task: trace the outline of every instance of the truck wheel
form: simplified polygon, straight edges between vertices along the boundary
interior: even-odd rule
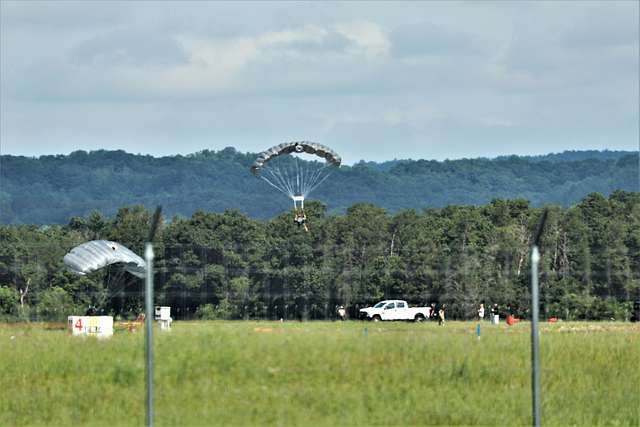
[[[425,320],[425,317],[421,314],[417,314],[414,319],[415,322],[421,322]]]
[[[381,321],[381,317],[378,315],[374,315],[372,319],[373,322],[377,322]]]

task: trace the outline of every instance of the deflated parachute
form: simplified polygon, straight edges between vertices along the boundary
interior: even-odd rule
[[[251,167],[251,172],[291,198],[294,202],[294,208],[303,208],[305,197],[327,179],[333,169],[339,167],[341,163],[341,157],[332,149],[321,144],[305,141],[282,143],[261,152]],[[311,155],[313,160],[316,156],[325,161],[314,160],[310,161],[300,160],[297,155],[305,155]]]
[[[84,243],[74,248],[64,256],[63,260],[66,266],[73,272],[82,275],[87,274],[109,265],[116,264],[122,264],[124,270],[140,278],[144,278],[145,274],[145,264],[144,260],[126,247],[116,242],[104,240],[97,240]]]

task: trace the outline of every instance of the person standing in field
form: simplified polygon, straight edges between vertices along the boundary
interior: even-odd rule
[[[485,304],[481,303],[479,308],[478,311],[478,317],[480,321],[483,321],[485,314],[485,310],[484,305]]]
[[[438,323],[440,326],[444,325],[445,321],[445,312],[446,304],[442,304],[438,312]]]
[[[436,305],[435,303],[431,303],[430,318],[435,321],[436,320],[438,316],[438,312],[436,309]]]
[[[498,324],[499,322],[499,307],[497,303],[493,305],[491,309],[491,323],[494,324]]]

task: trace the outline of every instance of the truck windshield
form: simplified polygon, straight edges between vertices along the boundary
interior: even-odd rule
[[[374,308],[381,308],[387,303],[383,301],[384,302],[380,302],[375,305]]]

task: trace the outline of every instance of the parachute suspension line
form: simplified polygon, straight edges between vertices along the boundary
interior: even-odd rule
[[[282,192],[289,197],[293,197],[293,193],[288,182],[284,178],[278,169],[274,167],[275,168],[265,168],[264,171],[272,177],[273,182],[267,177],[260,175],[260,177],[271,185],[275,188]]]
[[[278,190],[292,199],[297,198],[294,202],[294,205],[297,209],[297,202],[301,202],[310,193],[327,179],[332,173],[325,173],[328,166],[326,164],[316,169],[304,167],[301,167],[296,157],[294,165],[289,167],[273,165],[264,168],[260,178]]]
[[[262,175],[260,175],[261,180],[262,179],[270,185],[277,189],[279,191],[287,195],[288,197],[288,193],[278,186],[273,183],[267,178]]]
[[[294,197],[296,195],[295,192],[295,184],[292,179],[293,174],[291,170],[289,168],[285,167],[279,167],[278,165],[277,169],[283,178],[283,180],[286,184],[289,192],[290,197]]]
[[[288,193],[286,189],[286,186],[282,183],[280,178],[271,170],[265,170],[265,174],[267,174],[271,175],[271,179],[268,177],[264,175],[260,175],[260,179],[261,178],[280,191],[288,195]]]
[[[301,192],[305,195],[309,193],[306,191],[306,187],[307,189],[311,183],[312,185],[312,179],[314,172],[315,171],[311,168],[307,168],[306,170],[305,168],[305,180],[304,178],[305,184],[305,189]]]
[[[308,194],[308,190],[310,182],[309,178],[311,177],[312,173],[312,169],[309,167],[304,167],[301,169],[299,165],[299,161],[296,156],[296,164],[297,180],[298,184],[296,190],[296,195],[304,197]]]
[[[287,183],[277,169],[273,168],[267,168],[266,171],[278,182],[279,186],[285,194],[289,194],[290,192]]]
[[[106,298],[104,302],[105,303],[115,297],[123,290],[121,286],[121,279],[123,274],[122,270],[118,269],[113,272],[113,268],[110,264],[107,268],[107,273],[106,282],[104,284],[106,291]],[[101,309],[104,307],[100,307]],[[119,308],[122,309],[122,307]]]
[[[301,187],[302,189],[301,182],[300,169],[299,165],[299,161],[298,157],[295,157],[296,175],[296,191],[297,189],[300,194],[301,192]]]
[[[331,174],[328,174],[319,181],[319,180],[323,173],[327,165],[324,166],[312,172],[312,174],[308,182],[308,186],[304,190],[303,196],[306,196],[329,176]]]
[[[294,207],[302,207],[306,196],[327,179],[330,174],[324,169],[328,166],[340,167],[341,161],[340,156],[330,148],[317,143],[306,141],[295,141],[277,145],[261,152],[251,167],[252,174],[259,175],[263,171],[262,179],[273,187],[286,194],[294,201]],[[327,161],[321,163],[317,161],[307,162],[295,155],[304,153],[315,155]],[[292,159],[288,156],[280,157],[289,154],[295,154]]]
[[[295,184],[292,179],[293,174],[291,172],[287,167],[279,168],[278,166],[277,170],[281,173],[284,178],[284,182],[288,183],[287,184],[290,195],[293,197],[295,196]]]
[[[330,176],[331,176],[331,172],[330,172],[325,175],[316,183],[310,188],[308,189],[307,194],[311,192],[320,185]]]

